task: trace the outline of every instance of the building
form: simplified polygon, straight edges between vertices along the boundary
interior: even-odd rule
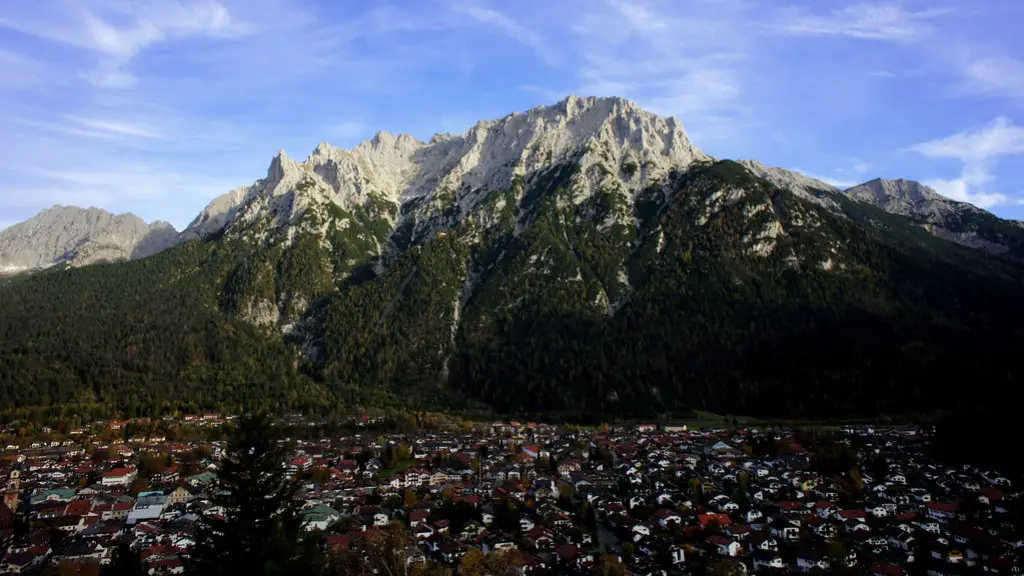
[[[108,472],[104,472],[101,483],[105,486],[127,486],[131,484],[136,477],[137,473],[136,469],[126,468],[117,468]]]

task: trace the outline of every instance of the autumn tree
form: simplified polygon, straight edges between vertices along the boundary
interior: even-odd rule
[[[619,557],[610,554],[600,556],[598,563],[599,572],[605,576],[628,576],[629,572]]]
[[[419,499],[415,492],[410,488],[406,488],[404,495],[404,504],[405,508],[410,510],[414,507],[419,503]]]
[[[328,561],[326,573],[341,576],[371,575],[378,576],[406,576],[407,553],[411,547],[408,533],[400,522],[394,522],[382,529],[368,530],[363,537],[354,542],[349,550],[332,554]]]
[[[724,559],[711,564],[708,568],[708,576],[745,576],[747,573],[745,566],[739,561],[732,559]]]
[[[465,576],[483,576],[486,568],[485,563],[486,558],[483,552],[477,548],[471,548],[462,558],[460,562],[460,575]]]

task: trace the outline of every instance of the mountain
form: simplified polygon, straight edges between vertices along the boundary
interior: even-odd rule
[[[1020,222],[1003,220],[986,211],[967,203],[955,201],[944,197],[925,185],[904,179],[890,180],[876,179],[848,189],[844,192],[849,198],[876,206],[890,213],[904,216],[937,236],[968,247],[982,250],[993,254],[1010,256],[1019,259],[1024,257],[1024,225]]]
[[[922,412],[976,402],[1013,387],[1022,370],[1009,360],[1024,341],[1024,306],[1019,300],[1024,271],[1013,259],[996,258],[935,237],[913,220],[794,173],[712,158],[694,147],[677,120],[655,116],[620,98],[569,98],[557,104],[479,123],[462,135],[437,135],[428,142],[382,133],[348,151],[321,144],[302,162],[278,153],[264,178],[214,200],[182,233],[182,243],[144,260],[10,279],[0,289],[0,409],[20,413],[32,406],[63,405],[149,414],[162,410],[249,406],[337,411],[353,405],[561,414],[571,416],[680,414],[691,408],[768,416],[807,417]]]
[[[115,215],[97,208],[80,209],[76,207],[54,206],[25,221],[0,232],[0,272],[17,272],[48,267],[64,263],[74,266],[80,266],[101,262],[113,262],[145,257],[166,249],[178,241],[178,233],[169,223],[159,221],[149,224],[131,214]]]
[[[756,175],[780,187],[838,213],[843,213],[837,198],[841,196],[877,207],[891,214],[900,215],[938,237],[967,247],[1018,260],[1024,259],[1024,222],[1001,219],[986,211],[970,204],[945,198],[932,189],[918,182],[903,179],[895,180],[877,179],[843,190],[795,171],[774,167],[768,167],[755,160],[740,160],[741,164]]]

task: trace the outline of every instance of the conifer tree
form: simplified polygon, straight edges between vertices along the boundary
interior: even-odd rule
[[[275,440],[268,417],[261,414],[243,417],[237,424],[217,473],[216,489],[212,499],[214,507],[222,509],[222,514],[206,516],[200,526],[193,558],[194,573],[205,575],[276,575],[313,573],[313,569],[299,537],[301,522],[294,496],[299,485],[286,475],[287,448]]]

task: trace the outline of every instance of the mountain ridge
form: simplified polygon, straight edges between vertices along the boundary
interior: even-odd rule
[[[778,169],[714,159],[692,146],[678,122],[658,118],[620,100],[568,99],[564,103],[481,123],[460,136],[439,136],[428,142],[383,133],[347,152],[322,143],[302,162],[279,152],[264,177],[215,200],[185,231],[192,238],[146,259],[28,277],[0,288],[0,410],[65,403],[126,402],[164,408],[244,404],[329,410],[341,403],[448,408],[485,407],[504,413],[672,414],[693,407],[722,412],[780,416],[873,414],[941,409],[1011,385],[1020,374],[1006,360],[1023,341],[1024,313],[1018,297],[1024,278],[1019,262],[939,239],[915,221]],[[46,327],[61,323],[60,338]]]
[[[692,160],[714,160],[691,144],[678,119],[654,116],[627,99],[571,96],[553,105],[536,107],[497,119],[480,121],[462,134],[435,134],[425,143],[408,134],[391,134],[383,130],[347,151],[322,142],[301,162],[280,151],[272,160],[265,177],[249,185],[242,186],[212,200],[174,240],[165,238],[140,254],[147,255],[175,244],[219,233],[239,216],[238,212],[260,195],[276,200],[256,211],[287,212],[286,221],[305,212],[308,194],[293,194],[299,179],[311,180],[303,192],[314,191],[316,204],[332,203],[346,210],[379,200],[375,213],[396,227],[412,219],[420,223],[426,215],[422,209],[402,211],[405,204],[425,197],[433,190],[444,189],[456,196],[460,213],[471,211],[479,191],[509,185],[514,177],[532,173],[539,165],[562,159],[569,150],[589,141],[607,145],[618,139],[620,145],[611,147],[611,152],[619,154],[631,144],[645,150],[657,149],[655,136],[661,136],[664,147],[675,145]],[[756,160],[739,160],[740,164],[760,177],[840,214],[837,193],[910,219],[940,238],[997,255],[1024,257],[1024,235],[1015,234],[1024,224],[1000,219],[980,209],[941,196],[917,181],[874,179],[844,190],[792,170],[767,166]],[[14,265],[13,249],[7,248],[5,262],[0,248],[0,266],[10,270],[26,270],[63,261],[59,255],[31,266]],[[97,249],[97,254],[75,258],[76,265],[133,257]],[[650,181],[645,158],[621,158],[623,169],[640,170],[642,182]],[[525,134],[541,155],[532,154],[517,142],[532,121],[540,135]],[[900,197],[903,189],[916,191],[913,203]],[[493,157],[493,150],[512,150],[499,159]],[[413,235],[433,232],[420,225]],[[492,158],[479,158],[484,149],[492,152]],[[498,142],[487,143],[498,132]],[[484,183],[481,177],[495,179]]]

